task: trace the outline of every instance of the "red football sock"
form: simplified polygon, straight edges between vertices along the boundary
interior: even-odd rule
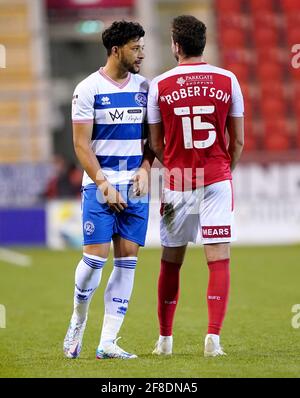
[[[173,322],[176,308],[179,295],[179,291],[180,269],[182,264],[173,263],[161,260],[161,266],[159,278],[158,283],[158,314],[160,326],[160,335],[165,336],[171,336],[172,332]]]
[[[208,316],[208,334],[214,334],[219,335],[226,312],[229,294],[230,280],[229,259],[225,259],[216,261],[208,262],[209,272],[209,280],[207,292]]]

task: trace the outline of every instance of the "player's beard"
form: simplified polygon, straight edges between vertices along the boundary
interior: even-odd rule
[[[135,70],[134,63],[128,62],[126,58],[124,57],[122,57],[121,63],[123,68],[129,71],[130,73],[135,74],[139,73],[140,69],[139,67],[137,71],[136,68]]]

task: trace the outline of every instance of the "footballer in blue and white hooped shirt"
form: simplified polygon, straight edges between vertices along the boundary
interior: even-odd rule
[[[101,68],[78,84],[74,92],[72,111],[72,117],[73,123],[82,123],[93,121],[93,130],[91,142],[91,147],[99,162],[104,175],[110,183],[116,185],[129,184],[133,176],[142,163],[144,140],[143,134],[147,103],[148,81],[140,75],[129,73],[127,78],[122,84],[118,84],[114,81]],[[85,171],[82,182],[83,187],[94,183]]]
[[[111,217],[107,217],[107,228],[102,227],[105,221],[99,214],[95,216],[88,206],[83,206],[83,227],[88,220],[93,223],[95,228],[94,234],[89,234],[85,227],[83,228],[84,240],[85,245],[110,241],[114,232],[124,238],[129,239],[143,246],[145,241],[148,216],[148,196],[132,198],[132,179],[142,163],[144,148],[144,122],[146,116],[148,81],[140,75],[129,73],[127,78],[121,85],[114,81],[101,68],[79,83],[74,92],[72,108],[72,117],[73,123],[80,123],[93,122],[93,128],[91,140],[91,148],[101,166],[101,170],[106,180],[120,192],[130,209],[124,209],[121,215],[112,213]],[[106,202],[97,186],[85,170],[83,176],[83,203],[87,198],[93,206],[107,208]],[[135,229],[132,221],[129,229],[127,221],[124,225],[121,220],[113,225],[111,218],[121,218],[126,214],[132,214],[130,203],[134,203],[134,210],[139,215],[138,224]],[[145,222],[140,223],[140,215],[144,218]]]
[[[139,23],[120,21],[114,23],[102,33],[103,43],[107,51],[107,63],[78,84],[74,92],[72,105],[73,139],[76,154],[84,170],[82,189],[83,256],[76,269],[75,278],[74,307],[69,328],[64,341],[64,353],[69,358],[77,358],[81,350],[83,335],[87,320],[89,303],[101,280],[102,269],[107,259],[112,241],[114,248],[114,266],[104,294],[105,312],[100,340],[96,353],[97,359],[116,358],[129,359],[137,357],[121,349],[116,343],[118,334],[127,310],[132,291],[139,246],[144,246],[148,222],[149,202],[147,179],[154,157],[147,142],[144,146],[146,128],[144,124],[146,116],[148,85],[147,79],[138,74],[144,55],[144,30]]]

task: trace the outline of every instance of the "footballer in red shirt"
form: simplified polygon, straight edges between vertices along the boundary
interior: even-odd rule
[[[244,140],[244,110],[243,97],[236,76],[231,72],[206,63],[203,57],[203,52],[206,42],[206,25],[194,17],[183,15],[174,19],[172,25],[172,51],[178,63],[176,67],[153,79],[150,86],[148,101],[148,121],[150,128],[150,138],[152,149],[165,168],[165,182],[163,191],[160,228],[162,249],[161,268],[158,285],[158,315],[160,323],[160,335],[153,354],[171,354],[173,341],[172,334],[173,321],[179,294],[179,275],[188,242],[195,242],[199,233],[203,244],[209,269],[209,278],[207,294],[208,312],[208,328],[204,346],[204,356],[224,355],[219,337],[227,306],[230,280],[229,264],[230,260],[230,243],[234,238],[234,211],[231,173],[235,166],[242,152]],[[229,140],[225,137],[227,129]]]

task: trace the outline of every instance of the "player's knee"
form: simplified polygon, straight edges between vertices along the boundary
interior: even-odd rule
[[[209,262],[222,260],[230,258],[230,244],[228,243],[222,243],[218,244],[205,244],[204,247],[205,252],[208,263]]]
[[[178,264],[178,263],[182,264],[184,260],[186,249],[186,244],[185,246],[177,247],[164,247],[163,245],[162,256],[162,260],[165,261]]]
[[[86,245],[83,247],[83,251],[85,255],[86,254],[99,257],[100,258],[107,258],[109,254],[110,244],[111,243],[105,243],[103,244],[94,244]]]

